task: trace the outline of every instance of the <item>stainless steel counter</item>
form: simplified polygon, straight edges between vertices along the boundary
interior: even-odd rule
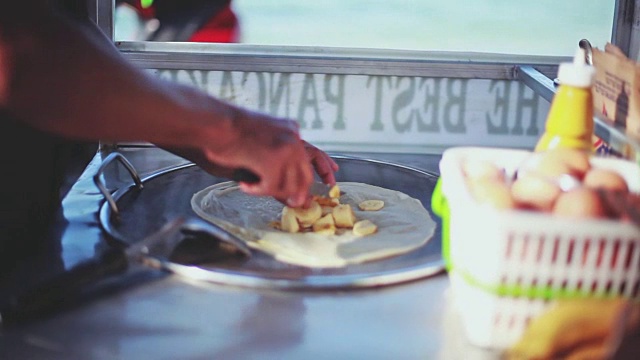
[[[312,291],[252,289],[194,281],[159,271],[140,267],[129,270],[125,275],[100,282],[68,300],[62,309],[40,319],[0,330],[0,359],[361,359],[492,359],[497,355],[466,344],[455,314],[451,311],[448,292],[449,284],[446,273],[401,284],[368,289]],[[0,290],[4,294],[33,286],[37,282],[93,256],[104,247],[105,234],[100,227],[97,214],[104,199],[91,179],[103,158],[98,153],[64,200],[62,212],[51,240],[50,251],[34,255],[22,260],[11,276],[0,282]],[[186,162],[155,148],[121,149],[141,175]],[[356,154],[395,162],[438,173],[439,155],[394,155]]]

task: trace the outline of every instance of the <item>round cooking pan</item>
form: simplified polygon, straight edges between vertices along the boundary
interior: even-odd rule
[[[279,262],[270,256],[255,250],[250,257],[237,256],[221,246],[214,246],[211,239],[190,239],[186,241],[182,255],[178,255],[167,264],[169,270],[188,277],[214,282],[241,286],[275,288],[340,288],[384,286],[423,278],[442,272],[444,265],[441,254],[441,226],[439,218],[431,210],[430,201],[438,176],[418,169],[382,161],[344,156],[331,156],[341,167],[336,174],[337,181],[360,182],[402,192],[421,201],[437,225],[435,232],[426,244],[410,252],[400,255],[341,268],[311,268]],[[155,232],[167,223],[178,217],[188,218],[197,216],[191,208],[190,201],[195,193],[211,185],[229,180],[212,176],[193,164],[184,165],[157,172],[141,179],[130,164],[124,159],[123,164],[128,168],[134,180],[131,185],[119,189],[112,194],[106,192],[104,186],[98,183],[106,199],[100,211],[100,222],[104,230],[109,234],[112,245],[124,247]]]

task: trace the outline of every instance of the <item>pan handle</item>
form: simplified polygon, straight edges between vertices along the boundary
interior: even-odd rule
[[[104,159],[93,178],[95,184],[103,195],[108,203],[112,212],[112,216],[120,216],[119,210],[116,203],[111,194],[102,181],[102,176],[105,169],[111,162],[118,160],[127,170],[131,176],[138,190],[143,189],[143,184],[133,165],[120,153],[113,152]]]

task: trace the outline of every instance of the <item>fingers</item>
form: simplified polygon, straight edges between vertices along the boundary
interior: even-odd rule
[[[293,156],[282,163],[282,168],[278,171],[275,163],[263,172],[259,174],[261,179],[260,183],[252,184],[244,183],[240,184],[242,190],[250,194],[260,196],[272,196],[281,202],[291,207],[304,207],[310,204],[311,197],[308,190],[313,180],[313,168],[316,171],[324,183],[334,185],[336,181],[334,174],[340,167],[325,153],[314,147],[306,147],[307,151],[305,156]]]
[[[334,185],[336,181],[335,178],[335,172],[339,170],[339,166],[328,154],[314,146],[304,141],[304,145],[308,155],[315,170],[318,174],[324,183]]]
[[[244,168],[254,173],[260,180],[256,183],[240,182],[240,189],[249,194],[259,196],[271,196],[292,207],[299,207],[309,204],[309,188],[314,179],[314,169],[318,174],[323,182],[334,185],[336,180],[334,174],[338,169],[338,165],[324,152],[302,140],[299,133],[299,127],[296,121],[278,118],[259,113],[236,109],[236,113],[231,139],[222,150],[205,152],[208,156],[208,161],[233,169]]]
[[[313,174],[309,160],[304,151],[300,148],[297,149],[293,148],[290,156],[275,157],[272,162],[264,162],[257,170],[259,173],[261,181],[255,184],[241,183],[239,188],[249,194],[260,196],[272,196],[281,202],[291,207],[297,207],[304,206],[308,201],[308,190],[313,180]]]
[[[287,204],[292,207],[297,207],[302,206],[305,202],[311,182],[310,176],[307,175],[308,171],[310,174],[310,169],[305,169],[305,166],[292,166],[287,168],[286,175],[282,181],[283,183],[281,187],[287,193],[291,194],[287,200]]]

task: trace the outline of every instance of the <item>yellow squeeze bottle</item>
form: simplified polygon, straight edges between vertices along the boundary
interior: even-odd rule
[[[593,152],[593,143],[592,139],[594,126],[593,117],[593,101],[591,89],[593,84],[595,73],[594,67],[586,63],[583,49],[579,48],[572,63],[561,63],[558,72],[559,87],[553,99],[546,121],[545,132],[536,145],[535,150],[537,152],[555,148],[573,148]]]

